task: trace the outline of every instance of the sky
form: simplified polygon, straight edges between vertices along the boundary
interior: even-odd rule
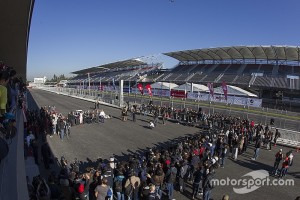
[[[72,76],[71,72],[90,67],[143,56],[150,57],[149,62],[164,62],[164,68],[174,67],[179,61],[160,54],[175,51],[214,47],[219,47],[245,45],[285,45],[298,46],[300,35],[299,19],[300,1],[295,0],[170,0],[36,0],[32,17],[29,40],[27,68],[27,79],[32,81],[34,77],[46,77],[50,80],[54,74],[59,75]]]

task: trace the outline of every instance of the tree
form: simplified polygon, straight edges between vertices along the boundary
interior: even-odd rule
[[[58,76],[55,74],[54,74],[52,79],[49,80],[48,78],[46,82],[54,82],[58,83],[62,80],[67,80],[68,78],[64,76],[66,75],[62,74]]]

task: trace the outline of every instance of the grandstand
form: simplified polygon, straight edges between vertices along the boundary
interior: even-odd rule
[[[104,65],[73,72],[78,75],[69,82],[69,86],[74,87],[80,83],[89,81],[95,84],[103,83],[108,84],[113,81],[123,80],[128,82],[131,81],[151,83],[156,82],[171,82],[177,84],[191,83],[200,84],[214,83],[215,88],[220,86],[224,80],[229,85],[236,86],[256,94],[258,97],[263,99],[263,105],[273,107],[271,108],[300,110],[300,83],[299,79],[300,75],[300,51],[299,47],[289,46],[233,46],[229,47],[224,47],[189,50],[165,53],[163,54],[178,60],[178,65],[171,69],[161,69],[162,63],[152,65],[133,59]]]
[[[93,85],[106,85],[115,82],[117,86],[119,80],[130,81],[139,81],[147,76],[147,74],[152,75],[156,75],[160,70],[162,65],[161,63],[153,64],[148,64],[139,60],[135,59],[130,59],[128,60],[120,61],[99,66],[85,69],[73,72],[72,73],[78,75],[68,81],[68,87],[75,88],[79,86],[83,86],[89,83]]]
[[[214,86],[220,86],[224,80],[227,84],[236,86],[257,94],[263,101],[263,105],[276,104],[271,107],[276,107],[280,109],[290,109],[294,108],[300,110],[300,84],[299,80],[300,74],[300,52],[299,47],[289,46],[234,46],[230,47],[225,47],[213,48],[190,50],[166,53],[164,54],[178,60],[179,64],[173,69],[160,76],[156,81],[171,81],[170,78],[172,78],[174,83],[181,84],[187,82],[202,84],[214,83]],[[181,79],[183,70],[186,74],[185,79]]]

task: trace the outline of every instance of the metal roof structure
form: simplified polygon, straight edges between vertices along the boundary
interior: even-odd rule
[[[166,53],[163,54],[175,58],[181,62],[188,61],[186,62],[193,61],[202,61],[213,60],[211,61],[220,60],[268,60],[292,62],[300,62],[300,46],[232,46],[230,47],[225,47],[209,48],[190,50],[179,51]]]
[[[27,57],[28,43],[31,21],[35,0],[10,0],[6,1],[0,1],[0,6],[1,10],[0,15],[0,22],[1,26],[0,37],[0,42],[1,46],[0,51],[0,60],[6,65],[14,68],[17,72],[18,76],[21,76],[26,81],[27,69]]]
[[[146,65],[148,64],[137,59],[127,59],[129,60],[119,61],[102,65],[95,67],[88,68],[81,70],[73,72],[71,73],[76,74],[83,74],[99,72],[108,70],[118,68],[122,68],[136,66]]]

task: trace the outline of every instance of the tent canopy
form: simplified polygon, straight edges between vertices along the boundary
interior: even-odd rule
[[[193,91],[197,92],[208,91],[208,87],[204,85],[200,84],[193,84]],[[185,84],[178,86],[172,89],[177,90],[186,90],[187,92],[191,91],[192,84],[190,83],[185,83]]]
[[[257,97],[258,96],[245,90],[235,86],[229,85],[227,85],[228,95],[232,95],[243,96],[253,97]],[[219,94],[224,94],[222,87],[220,86],[221,87],[214,88],[214,93]],[[209,90],[208,91],[209,93]]]
[[[173,89],[173,88],[178,86],[177,84],[171,83],[161,82],[157,82],[152,84],[151,83],[151,88],[156,89],[166,89],[164,90],[169,89]]]

